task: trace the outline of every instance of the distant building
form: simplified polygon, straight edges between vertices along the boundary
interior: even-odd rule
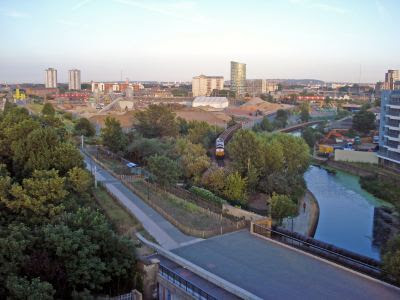
[[[192,107],[210,107],[218,109],[223,109],[229,106],[229,102],[227,98],[225,97],[210,97],[201,96],[197,97],[193,100]]]
[[[81,71],[76,69],[72,69],[74,70],[69,70],[69,90],[80,90],[81,88]]]
[[[120,92],[126,92],[127,88],[130,87],[132,88],[134,92],[144,89],[143,85],[139,83],[133,83],[125,82],[121,83],[109,82],[92,82],[91,84],[91,88],[92,92],[106,93],[113,92],[117,93]]]
[[[252,79],[250,80],[246,80],[246,93],[247,93],[251,96],[258,96],[267,92],[267,83],[265,79]]]
[[[385,81],[384,86],[385,90],[394,90],[396,81],[400,81],[400,70],[388,70],[388,71],[385,75]]]
[[[301,102],[305,101],[314,102],[323,102],[325,98],[324,96],[316,95],[299,95],[298,97],[297,95],[297,100]]]
[[[48,88],[57,88],[57,70],[53,68],[49,68],[45,70],[45,87]]]
[[[231,91],[235,93],[236,96],[241,96],[246,94],[246,64],[237,62],[231,61]]]
[[[58,88],[26,88],[26,94],[30,96],[46,97],[53,96],[56,94],[58,94]]]
[[[379,132],[379,150],[378,155],[380,164],[395,169],[400,172],[400,89],[395,91],[383,91],[381,99],[381,112]]]
[[[192,83],[192,93],[194,97],[201,96],[209,96],[212,94],[213,90],[222,90],[224,86],[224,77],[220,76],[209,76],[202,75],[194,77],[193,76]]]

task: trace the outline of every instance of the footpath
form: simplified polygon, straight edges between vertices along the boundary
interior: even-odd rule
[[[282,225],[285,229],[299,233],[303,235],[313,237],[318,223],[319,215],[319,209],[318,204],[311,192],[307,190],[304,196],[300,201],[299,206],[299,215],[292,219],[288,218],[284,219]],[[305,208],[303,207],[305,202]]]
[[[185,245],[201,240],[184,234],[175,227],[159,214],[143,201],[123,184],[121,181],[113,176],[88,156],[82,153],[86,166],[86,167],[92,174],[96,165],[96,179],[122,204],[138,219],[148,233],[165,249],[170,250]]]

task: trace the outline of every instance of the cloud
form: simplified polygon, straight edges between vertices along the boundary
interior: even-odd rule
[[[70,27],[77,27],[81,26],[81,24],[77,22],[72,21],[63,19],[59,19],[58,18],[57,23]]]
[[[77,10],[81,8],[91,2],[93,0],[83,0],[81,1],[74,6],[72,8],[73,11]]]
[[[151,12],[156,13],[174,18],[180,20],[188,22],[199,23],[206,23],[208,22],[207,18],[201,15],[196,12],[196,3],[192,1],[183,1],[171,3],[162,3],[152,4],[144,1],[124,0],[114,0],[114,2],[146,10]]]

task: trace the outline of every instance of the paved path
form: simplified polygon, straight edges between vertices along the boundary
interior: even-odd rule
[[[299,207],[299,215],[292,219],[288,218],[284,219],[282,223],[282,227],[307,236],[309,235],[315,221],[315,218],[317,218],[316,214],[318,214],[318,210],[317,205],[312,198],[313,196],[307,191],[304,197],[300,200]],[[304,208],[304,203],[306,204],[305,209]]]
[[[172,250],[172,252],[184,258],[210,272],[264,299],[282,299],[301,300],[306,299],[311,300],[315,299],[334,300],[339,299],[354,300],[377,299],[394,300],[400,299],[400,289],[394,287],[337,266],[277,243],[254,236],[245,230],[215,237],[190,245]]]
[[[148,233],[154,237],[161,246],[167,249],[172,249],[184,245],[192,243],[200,239],[185,235],[144,202],[130,190],[126,187],[116,178],[102,168],[86,155],[83,155],[86,166],[91,173],[95,165],[97,170],[96,177],[98,181],[102,182],[103,186],[119,200],[141,223]]]

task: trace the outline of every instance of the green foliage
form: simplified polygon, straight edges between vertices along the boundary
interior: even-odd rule
[[[232,201],[237,202],[243,205],[247,204],[247,193],[246,195],[247,186],[246,179],[242,178],[238,171],[234,173],[230,174],[226,179],[225,183],[224,194],[226,198]]]
[[[359,179],[361,187],[370,193],[379,198],[390,203],[394,204],[400,212],[400,186],[386,180],[382,180],[375,176],[364,176]]]
[[[45,103],[43,107],[41,112],[43,115],[50,116],[55,116],[55,110],[53,106],[49,103]]]
[[[375,130],[375,114],[372,112],[368,111],[364,109],[362,109],[354,115],[353,120],[353,129],[359,132],[366,133],[367,133],[371,130]]]
[[[302,132],[302,137],[305,141],[311,150],[313,149],[318,137],[319,137],[319,133],[314,129],[310,127],[306,127]]]
[[[261,124],[256,124],[253,128],[253,130],[257,132],[260,131],[264,131],[271,132],[276,129],[275,128],[273,123],[271,123],[268,117],[269,116],[265,116],[260,123]]]
[[[262,163],[261,146],[256,134],[251,131],[242,129],[237,131],[228,145],[227,148],[229,155],[232,159],[232,164],[235,170],[239,171],[242,174],[246,174],[247,168],[248,170],[249,163],[259,168]]]
[[[205,148],[209,148],[214,142],[217,137],[222,131],[222,129],[218,127],[209,125],[209,124],[203,121],[192,121],[188,123],[188,133],[187,137],[192,143],[197,144],[202,144]]]
[[[127,143],[127,139],[124,133],[123,132],[119,121],[112,117],[107,117],[105,120],[105,127],[101,129],[101,135],[103,142],[103,144],[107,147],[113,152],[117,152],[121,151],[125,149]]]
[[[223,168],[214,168],[210,170],[202,177],[202,185],[206,186],[217,194],[219,195],[223,195],[223,191],[225,187],[225,182],[226,176],[225,172]]]
[[[60,177],[55,169],[50,171],[34,171],[32,178],[24,178],[21,185],[15,182],[12,186],[8,185],[9,191],[8,197],[1,197],[0,200],[12,213],[19,216],[23,216],[26,222],[33,223],[39,223],[48,220],[61,213],[64,209],[63,201],[68,193],[65,187],[65,179]]]
[[[204,199],[217,204],[223,204],[227,202],[223,199],[217,196],[213,193],[210,191],[206,189],[194,186],[193,186],[188,190],[191,192],[199,196]]]
[[[145,110],[136,112],[135,117],[134,126],[135,130],[147,138],[154,138],[159,137],[170,136],[175,137],[178,133],[178,124],[175,119],[175,115],[170,108],[164,105],[151,105]]]
[[[10,297],[14,299],[22,299],[33,300],[37,299],[50,300],[54,298],[55,291],[50,283],[41,281],[39,278],[33,278],[32,280],[28,280],[28,279],[15,276],[8,277],[6,285],[9,292]]]
[[[349,111],[341,109],[338,109],[337,114],[335,118],[337,120],[339,120],[348,116],[352,114]]]
[[[310,108],[308,103],[304,102],[301,106],[300,109],[300,117],[302,122],[308,122],[310,119],[310,114],[309,112]]]
[[[83,135],[87,137],[90,137],[95,135],[95,129],[93,125],[88,119],[84,118],[80,118],[76,123],[74,127],[75,134],[81,136],[79,135]]]
[[[287,123],[289,115],[288,111],[281,109],[280,108],[277,112],[274,122],[274,127],[277,128],[285,128],[287,125]]]
[[[206,151],[201,144],[194,144],[186,139],[178,139],[176,143],[176,151],[178,155],[181,166],[185,177],[189,179],[193,179],[195,183],[199,182],[203,173],[210,165],[210,158],[206,155]]]
[[[386,245],[383,250],[383,270],[388,273],[388,275],[392,277],[398,285],[399,283],[400,285],[400,235],[397,235],[391,240]]]
[[[74,297],[92,298],[94,294],[119,294],[131,290],[135,284],[132,280],[136,275],[134,250],[132,242],[118,236],[113,232],[104,216],[90,208],[79,209],[83,206],[94,207],[89,193],[92,178],[83,168],[83,162],[80,153],[69,141],[63,125],[54,116],[30,117],[24,109],[11,107],[0,115],[0,299],[70,299]]]
[[[173,150],[175,146],[173,145],[173,141],[170,139],[146,138],[139,136],[134,136],[132,142],[128,146],[126,150],[126,157],[132,161],[142,163],[146,163],[148,158],[152,156],[158,154],[156,155],[172,156]]]
[[[302,138],[295,137],[288,134],[257,134],[251,131],[245,130],[239,130],[233,137],[228,146],[228,152],[231,159],[231,165],[234,170],[239,172],[243,178],[247,178],[247,182],[249,191],[259,190],[270,194],[283,191],[295,198],[299,195],[304,187],[302,176],[309,166],[310,161],[309,148]]]
[[[151,173],[155,176],[155,180],[162,186],[171,185],[175,184],[178,180],[181,172],[179,167],[176,161],[172,160],[165,156],[157,155],[152,155],[148,160],[148,166]]]
[[[297,205],[286,195],[282,195],[276,194],[274,193],[271,198],[270,201],[271,213],[271,217],[275,220],[277,220],[279,224],[281,224],[283,219],[283,218],[290,217],[294,217],[297,213]]]

